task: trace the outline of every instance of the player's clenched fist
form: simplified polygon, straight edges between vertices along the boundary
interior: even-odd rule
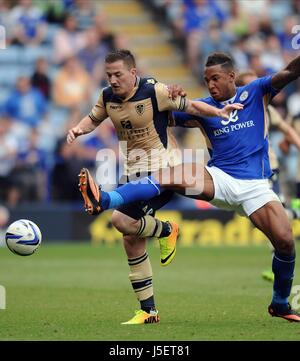
[[[79,136],[84,134],[83,130],[79,127],[75,127],[71,129],[70,129],[67,135],[67,140],[68,144],[70,144]]]

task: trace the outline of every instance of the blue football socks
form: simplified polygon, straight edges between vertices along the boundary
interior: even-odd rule
[[[116,208],[122,205],[138,201],[148,200],[160,194],[161,192],[161,187],[159,183],[151,176],[150,176],[140,179],[142,180],[129,182],[117,188],[113,191],[109,192],[102,192],[101,202],[101,207],[103,210]]]
[[[288,303],[288,298],[291,292],[292,284],[294,275],[295,261],[295,254],[290,256],[285,255],[278,253],[280,252],[275,251],[273,256],[272,269],[274,275],[273,296],[272,300],[272,304],[278,305],[278,307],[282,308],[286,308]]]

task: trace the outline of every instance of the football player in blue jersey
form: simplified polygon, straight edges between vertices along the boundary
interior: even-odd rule
[[[277,110],[271,105],[268,105],[267,109],[268,123],[268,128],[271,129],[272,128],[278,130],[284,134],[289,143],[295,145],[300,151],[300,138],[296,131],[292,127],[288,122],[284,120]],[[290,221],[300,218],[300,213],[298,209],[293,209],[287,206],[285,202],[285,198],[280,189],[279,174],[280,176],[279,162],[275,153],[272,147],[271,143],[269,143],[269,158],[271,169],[273,174],[270,179],[270,184],[275,193],[277,194],[282,202],[288,217]],[[238,73],[236,80],[236,86],[243,86],[257,79],[257,75],[254,70],[250,69]],[[262,278],[268,281],[274,282],[274,275],[271,269],[262,272]]]
[[[98,213],[104,210],[132,202],[151,199],[166,190],[174,190],[183,194],[190,193],[191,185],[199,190],[193,198],[206,200],[219,207],[234,210],[250,218],[253,224],[269,238],[274,248],[272,267],[274,278],[272,300],[268,308],[269,315],[300,323],[300,315],[292,309],[288,301],[291,291],[295,265],[295,245],[291,227],[285,211],[278,197],[269,187],[268,180],[272,174],[268,157],[268,133],[266,111],[269,101],[285,86],[300,77],[300,55],[291,61],[284,69],[272,75],[260,78],[242,87],[236,87],[234,66],[231,57],[224,53],[212,53],[207,60],[203,76],[211,96],[200,100],[221,109],[224,105],[236,102],[242,103],[244,108],[232,112],[228,120],[219,116],[213,117],[202,116],[197,118],[185,114],[175,113],[175,125],[200,127],[206,138],[211,157],[206,167],[194,163],[165,168],[137,182],[130,182],[111,192],[88,192],[91,204],[96,204]],[[95,186],[91,177],[87,182],[89,191]],[[198,173],[201,168],[202,174]]]

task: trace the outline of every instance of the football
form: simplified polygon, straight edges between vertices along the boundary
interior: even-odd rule
[[[41,243],[42,239],[41,231],[37,225],[33,222],[25,219],[21,219],[16,221],[9,225],[6,232],[5,238],[7,246],[9,250],[18,255],[23,256],[27,256],[33,254],[37,250]]]

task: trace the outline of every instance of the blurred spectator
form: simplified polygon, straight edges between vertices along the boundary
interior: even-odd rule
[[[248,15],[247,22],[247,37],[246,44],[247,52],[254,55],[260,54],[264,49],[264,43],[265,37],[263,33],[261,32],[260,27],[260,22],[258,17],[253,15]]]
[[[276,32],[282,32],[283,30],[283,21],[293,13],[298,14],[300,13],[296,11],[293,12],[292,7],[292,3],[291,1],[287,1],[269,0],[269,5],[267,14],[269,14],[270,20],[272,24],[273,28]]]
[[[266,14],[268,11],[268,0],[238,0],[240,4],[240,5],[243,9],[244,12],[250,15],[253,15],[257,17],[261,16],[262,14]]]
[[[47,184],[45,175],[46,165],[46,154],[39,146],[39,134],[37,129],[32,129],[25,148],[18,151],[18,156],[17,163],[11,174],[21,191],[20,200],[23,201],[33,201],[42,200],[46,192],[46,186]]]
[[[6,42],[6,46],[7,46],[11,43],[13,34],[14,27],[16,24],[13,20],[11,14],[11,2],[8,0],[0,0],[0,25],[4,26],[5,30]]]
[[[68,131],[72,128],[75,127],[84,116],[85,115],[83,112],[82,113],[78,107],[73,107],[75,108],[70,109],[68,118],[66,120],[64,124],[64,128],[61,131],[61,132],[59,139],[63,134],[67,135]]]
[[[296,91],[295,93],[294,93],[288,98],[287,103],[288,110],[289,114],[293,117],[299,117],[300,113],[300,80],[298,79],[296,83],[297,86]]]
[[[249,68],[253,69],[258,76],[259,77],[265,76],[266,74],[266,72],[261,60],[260,54],[251,54],[249,57]]]
[[[0,247],[4,247],[5,245],[5,237],[6,231],[8,224],[10,216],[9,210],[4,206],[0,204]]]
[[[76,57],[72,57],[67,60],[61,69],[57,74],[54,80],[53,87],[53,99],[56,105],[70,109],[75,107],[78,108],[89,108],[90,104],[89,104],[91,85],[91,80],[88,74],[81,65]]]
[[[241,37],[245,36],[248,32],[248,18],[247,14],[243,10],[242,4],[237,0],[232,0],[231,2],[230,0],[229,14],[228,18],[226,20],[225,26],[226,30],[230,32],[234,35],[240,37]]]
[[[299,14],[300,14],[300,0],[291,0],[291,3],[292,13]]]
[[[16,165],[17,157],[18,144],[16,140],[11,131],[12,123],[11,119],[5,115],[0,118],[0,179],[0,201],[8,204],[11,206],[15,205],[19,197],[19,193],[12,177],[11,178],[11,173],[15,166]]]
[[[37,45],[41,44],[44,40],[46,34],[47,28],[47,24],[41,10],[36,7],[32,5],[32,0],[19,0],[18,6],[12,9],[11,16],[14,22],[16,22],[16,26],[14,30],[14,34],[13,43],[17,45],[22,45],[26,46],[31,45]]]
[[[186,33],[190,33],[195,30],[204,30],[207,28],[211,21],[215,20],[221,23],[225,20],[227,15],[224,10],[217,1],[213,0],[210,1],[206,0],[184,0],[184,14],[183,12],[184,21],[183,25]]]
[[[54,167],[52,171],[51,179],[52,191],[51,189],[52,199],[57,200],[64,201],[71,201],[80,200],[81,198],[80,192],[78,192],[77,178],[78,174],[78,169],[87,165],[85,161],[81,157],[82,147],[79,142],[75,142],[71,147],[66,143],[64,138],[58,142],[57,147],[55,154],[56,161]]]
[[[33,87],[39,89],[39,90],[44,96],[47,100],[49,100],[51,95],[51,81],[48,75],[48,63],[46,59],[44,58],[38,58],[36,62],[34,71],[32,76],[31,77],[31,83]]]
[[[293,48],[293,44],[292,40],[295,36],[295,33],[293,32],[293,28],[299,24],[300,24],[300,16],[298,12],[298,16],[294,15],[293,16],[289,16],[283,19],[283,31],[277,32],[277,35],[279,39],[285,62],[287,63],[289,62],[298,54],[299,50]]]
[[[220,7],[219,3],[213,0],[210,1],[206,0],[184,0],[183,21],[183,29],[187,37],[186,47],[187,57],[187,61],[190,68],[192,72],[198,74],[198,50],[200,41],[203,40],[203,44],[206,31],[210,23],[215,20],[221,24],[226,18],[225,10]]]
[[[259,29],[264,38],[266,38],[270,36],[275,34],[274,31],[272,23],[268,13],[266,14],[261,14],[259,20]]]
[[[247,52],[246,43],[247,36],[243,36],[243,37],[238,38],[232,43],[232,47],[230,52],[234,60],[236,67],[240,71],[245,70],[249,68],[249,61]]]
[[[7,100],[4,105],[4,111],[8,114],[13,118],[26,124],[33,127],[37,126],[40,121],[44,116],[46,112],[47,108],[47,104],[45,99],[41,92],[37,89],[32,88],[31,83],[29,78],[22,76],[18,78],[16,85],[16,89],[12,91],[12,92]]]
[[[232,37],[221,27],[223,26],[213,21],[208,27],[208,31],[204,39],[200,42],[199,46],[199,50],[201,55],[201,60],[200,68],[197,72],[200,74],[205,62],[207,57],[210,53],[218,51],[223,52],[230,52],[230,45],[232,41]]]
[[[54,42],[54,59],[53,57],[54,62],[58,64],[62,64],[66,59],[77,54],[80,50],[86,46],[86,37],[84,33],[78,31],[78,26],[76,18],[70,14],[66,14],[63,24],[63,27],[55,33]]]
[[[265,48],[261,55],[261,62],[267,73],[273,73],[278,71],[284,68],[285,63],[283,58],[279,40],[278,39],[275,35],[269,35],[266,39],[265,44]]]
[[[93,27],[86,31],[86,37],[87,43],[86,47],[81,50],[78,54],[78,58],[85,69],[89,74],[96,87],[100,86],[102,81],[105,77],[104,72],[104,60],[108,50],[107,46],[101,42],[102,38],[99,38],[99,34],[94,27]]]
[[[112,149],[115,153],[118,160],[119,143],[117,135],[114,127],[110,119],[108,119],[101,123],[101,127],[97,127],[94,131],[89,134],[82,137],[81,142],[83,146],[82,155],[83,158],[90,162],[91,167],[95,168],[95,163],[97,154],[99,150],[107,148]]]
[[[43,12],[46,19],[48,23],[62,23],[64,18],[64,15],[66,8],[64,4],[64,1],[60,0],[46,0],[48,1],[42,0],[35,0],[35,2]]]
[[[165,8],[165,12],[167,17],[168,25],[169,23],[172,27],[173,32],[176,40],[180,40],[180,38],[184,35],[183,32],[183,20],[182,15],[184,10],[183,7],[183,3],[182,1],[162,0],[162,3],[158,3],[159,6]],[[160,12],[161,14],[161,9]]]
[[[81,30],[86,30],[92,26],[93,22],[93,18],[98,11],[99,4],[92,0],[75,0],[69,11],[70,11],[71,15],[75,17],[78,25],[78,29]]]
[[[107,19],[104,13],[98,13],[93,19],[94,23],[94,27],[98,33],[98,38],[101,39],[101,43],[105,45],[107,47],[108,51],[112,51],[118,49],[127,48],[128,42],[128,40],[124,34],[111,32],[108,25],[107,24]]]
[[[285,92],[281,91],[272,99],[272,104],[281,115],[284,119],[288,117],[287,106],[287,97]]]

